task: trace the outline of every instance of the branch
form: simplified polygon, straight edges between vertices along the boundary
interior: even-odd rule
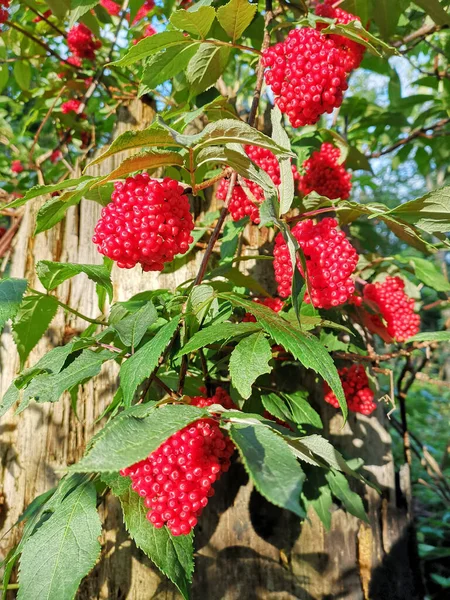
[[[34,36],[32,33],[18,25],[8,20],[4,23],[12,28],[17,30],[25,36],[32,40],[46,50],[47,53],[55,57],[61,62],[65,63],[73,69],[77,68],[69,62],[63,58],[56,52],[40,39]]]

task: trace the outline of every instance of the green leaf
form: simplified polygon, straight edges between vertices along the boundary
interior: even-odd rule
[[[287,157],[279,158],[281,183],[279,187],[279,194],[280,210],[279,214],[282,215],[289,211],[293,201],[295,193],[293,172],[291,166],[291,159]],[[275,142],[281,146],[291,150],[289,138],[282,125],[282,115],[279,107],[274,107],[271,112],[272,128],[272,136]]]
[[[69,468],[73,472],[107,472],[118,471],[144,459],[175,433],[198,419],[210,415],[207,411],[193,406],[181,404],[174,405],[166,404],[158,408],[153,406],[149,407],[144,404],[128,409],[114,418],[96,435],[81,461]]]
[[[414,4],[415,4],[422,8],[431,18],[436,24],[441,26],[446,25],[450,25],[450,16],[449,14],[439,0],[414,0]]]
[[[29,91],[30,87],[32,74],[32,70],[29,62],[23,60],[19,60],[14,62],[13,69],[14,78],[19,86],[23,91]]]
[[[441,342],[446,342],[450,341],[450,331],[440,331],[430,332],[426,331],[428,332],[423,332],[415,335],[408,339],[408,343],[417,342],[426,342],[430,341]]]
[[[285,399],[290,409],[292,415],[291,419],[296,423],[300,425],[311,425],[317,428],[322,428],[323,426],[320,416],[312,407],[305,397],[305,392],[298,391],[288,394],[282,394],[283,398]]]
[[[110,272],[107,266],[103,265],[92,265],[68,263],[61,263],[43,260],[37,263],[36,270],[38,277],[45,289],[52,290],[65,281],[81,273],[85,274],[93,281],[107,291],[110,299],[112,299],[113,291]]]
[[[103,479],[111,487],[113,494],[119,497],[121,503],[125,525],[128,532],[135,543],[145,554],[177,587],[185,599],[189,600],[189,589],[194,568],[193,551],[193,534],[174,537],[166,527],[157,530],[146,518],[148,510],[145,506],[142,498],[132,490],[128,479],[119,475],[113,480],[112,476]],[[118,477],[126,483],[126,491],[123,490],[123,482],[117,482]]]
[[[162,52],[151,57],[146,63],[139,90],[139,96],[149,93],[164,82],[171,79],[186,69],[189,62],[199,48],[199,43],[195,42],[189,45],[173,46]]]
[[[152,372],[157,365],[159,360],[178,328],[180,316],[177,316],[168,323],[148,342],[122,364],[119,375],[120,379],[120,385],[123,391],[125,405],[129,406],[138,387]]]
[[[215,19],[215,8],[208,6],[203,6],[194,11],[178,10],[170,16],[170,21],[174,27],[188,32],[197,35],[202,39],[206,37]]]
[[[329,354],[316,338],[310,334],[301,331],[291,323],[287,321],[280,315],[266,307],[231,294],[224,294],[221,296],[230,300],[234,305],[241,306],[254,315],[265,330],[277,344],[281,345],[306,367],[311,369],[320,375],[330,385],[338,400],[345,419],[348,411],[341,381],[333,361]]]
[[[63,393],[68,390],[99,374],[103,363],[116,357],[116,353],[107,350],[103,350],[96,352],[86,349],[72,362],[64,369],[57,373],[48,374],[48,373],[41,374],[34,378],[24,392],[24,401],[26,402],[30,399],[34,399],[37,403],[50,402],[57,402]]]
[[[125,67],[142,60],[158,52],[176,45],[184,44],[188,45],[192,43],[192,39],[188,37],[185,37],[183,33],[179,31],[165,31],[143,39],[129,49],[125,56],[111,64],[117,67]]]
[[[47,330],[58,309],[58,302],[53,296],[34,295],[36,296],[27,296],[22,303],[16,316],[12,327],[14,340],[18,350],[22,369],[24,363],[32,350]]]
[[[62,196],[49,199],[39,210],[36,217],[36,227],[34,233],[36,235],[52,228],[64,218],[67,211],[70,207],[79,204],[82,198],[83,194],[82,192],[68,192]]]
[[[384,39],[388,39],[395,33],[399,19],[404,9],[410,4],[410,0],[376,0],[376,11],[374,7],[372,17],[379,28],[382,36]]]
[[[305,504],[313,508],[328,532],[331,528],[331,519],[332,497],[330,488],[325,479],[324,474],[324,470],[316,468],[308,468],[307,472],[307,476],[303,487],[302,494]]]
[[[231,323],[225,322],[202,329],[198,332],[189,340],[185,346],[180,349],[179,356],[193,352],[210,344],[222,341],[227,341],[245,335],[260,331],[260,326],[256,323],[247,322],[241,323]]]
[[[225,223],[221,240],[220,248],[221,264],[231,264],[236,253],[239,243],[239,239],[244,229],[247,222],[245,218],[238,221],[230,220]]]
[[[256,489],[271,503],[291,511],[300,517],[304,517],[304,512],[299,503],[300,495],[304,478],[304,473],[283,438],[272,430],[262,424],[254,425],[232,423],[230,427],[230,437],[236,445],[241,456],[245,467],[255,485]]]
[[[272,358],[272,354],[271,347],[263,332],[260,331],[242,339],[233,350],[230,357],[229,368],[232,383],[242,398],[247,399],[252,395],[252,385],[260,375],[271,372],[272,368],[268,363]]]
[[[428,193],[422,197],[405,203],[391,210],[387,214],[397,217],[431,234],[438,233],[446,233],[450,231],[450,186],[446,186]]]
[[[22,279],[4,279],[0,281],[0,331],[2,330],[7,320],[12,318],[16,315],[18,311],[28,284],[26,280]]]
[[[225,5],[217,9],[217,17],[220,24],[229,36],[232,38],[233,42],[240,38],[244,31],[249,26],[253,19],[257,10],[257,4],[249,4],[248,0],[232,0]]]
[[[46,0],[46,2],[49,7],[54,15],[61,19],[63,19],[69,10],[71,6],[71,0]]]
[[[6,86],[8,82],[9,78],[9,72],[8,65],[6,64],[1,64],[0,67],[0,91],[1,93]]]
[[[334,23],[322,30],[322,34],[332,34],[341,35],[366,47],[370,52],[376,56],[384,57],[389,57],[395,55],[399,55],[399,51],[394,47],[384,42],[366,30],[363,26],[360,21],[356,20],[346,24]]]
[[[190,84],[190,97],[192,98],[212,87],[223,73],[230,57],[231,52],[231,48],[224,46],[216,46],[212,44],[203,43],[188,64],[186,72],[186,76]]]
[[[450,290],[450,283],[438,268],[429,260],[418,257],[397,255],[396,260],[405,264],[411,264],[414,268],[417,278],[426,285],[439,292],[446,292]]]
[[[64,181],[57,184],[47,185],[38,185],[33,187],[22,197],[16,199],[5,206],[5,208],[16,208],[26,204],[29,200],[41,197],[47,194],[51,194],[53,192],[58,192],[68,188],[76,187],[80,184],[90,181],[94,181],[98,179],[91,176],[83,176],[79,178]]]
[[[340,4],[340,8],[350,13],[360,17],[363,24],[366,25],[373,13],[373,7],[372,0],[345,0]]]
[[[101,533],[101,522],[96,507],[96,490],[93,482],[85,481],[73,490],[56,508],[52,516],[43,523],[27,541],[24,546],[20,563],[18,600],[28,600],[32,598],[51,600],[73,600],[81,581],[94,566],[101,549],[98,539]]]
[[[156,322],[158,315],[157,311],[152,302],[148,302],[139,309],[118,322],[113,327],[118,333],[123,344],[128,347],[134,348],[139,344],[146,332],[149,326]]]
[[[159,152],[151,150],[136,154],[126,159],[115,169],[108,175],[93,185],[93,189],[100,186],[109,181],[122,178],[136,171],[144,170],[153,171],[162,167],[175,166],[183,166],[184,162],[182,156],[176,152]]]
[[[330,486],[332,494],[337,497],[341,501],[348,512],[365,522],[369,524],[369,521],[362,501],[360,495],[352,491],[346,478],[343,474],[337,471],[332,470],[325,472],[325,476]]]
[[[71,10],[69,16],[69,23],[68,27],[70,28],[84,15],[97,5],[99,4],[99,0],[71,0]]]

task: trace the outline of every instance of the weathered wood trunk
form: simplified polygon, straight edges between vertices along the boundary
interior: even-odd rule
[[[360,489],[366,498],[371,526],[362,523],[336,507],[331,532],[326,533],[315,515],[301,525],[295,516],[270,505],[253,490],[241,465],[237,464],[219,483],[216,493],[202,517],[196,533],[196,571],[192,597],[196,600],[277,600],[373,599],[419,600],[422,596],[409,533],[408,495],[409,478],[406,470],[396,479],[390,448],[390,439],[383,425],[382,409],[373,418],[353,417],[342,431],[340,417],[325,406],[323,413],[332,433],[347,457],[362,456],[382,490],[381,498],[375,491]],[[117,384],[117,370],[108,365],[97,380],[81,387],[78,399],[78,419],[72,412],[68,398],[53,406],[34,404],[17,417],[10,412],[1,422],[0,477],[2,493],[0,507],[0,555],[4,555],[20,538],[20,528],[9,529],[34,497],[56,484],[65,466],[79,459],[95,428],[94,421],[110,400]],[[121,525],[120,509],[114,498],[108,497],[101,508],[104,524],[101,557],[93,572],[84,581],[78,596],[82,600],[109,599],[141,600],[179,598],[177,592],[133,545]],[[36,289],[40,287],[33,273],[35,263],[42,259],[96,264],[101,260],[91,240],[94,223],[98,219],[99,207],[91,201],[69,211],[66,221],[53,230],[32,238],[36,204],[28,207],[15,242],[11,272],[12,277],[28,277]],[[138,271],[113,271],[115,300],[122,300],[144,289],[175,286],[196,274],[201,256],[199,252],[186,267],[172,275],[143,274]],[[59,297],[86,315],[97,316],[94,286],[83,275],[57,288]],[[48,348],[63,342],[66,337],[86,324],[59,312],[47,336],[32,353],[28,363],[33,364]],[[1,361],[1,385],[3,394],[19,366],[9,332],[2,336]],[[143,127],[152,117],[152,109],[137,103],[119,114],[118,133],[131,127]],[[257,253],[259,246],[269,240],[254,228],[248,237],[250,254]],[[113,157],[99,168],[104,172],[109,171],[118,163]]]

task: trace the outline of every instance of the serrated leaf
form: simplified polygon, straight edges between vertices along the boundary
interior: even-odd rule
[[[20,357],[21,368],[32,350],[47,330],[58,309],[58,302],[53,296],[33,295],[25,297],[16,316],[12,327],[14,340]]]
[[[196,53],[191,59],[188,64],[186,72],[186,76],[190,84],[190,97],[192,98],[212,87],[223,73],[230,57],[231,52],[231,48],[224,46],[216,46],[212,44],[202,43]]]
[[[239,238],[245,227],[247,220],[245,218],[238,221],[231,220],[226,222],[223,231],[220,248],[221,264],[230,264],[232,263],[239,244]]]
[[[337,497],[341,501],[348,512],[365,522],[368,523],[369,521],[362,501],[360,495],[352,491],[346,478],[343,474],[337,471],[332,470],[325,472],[325,476],[330,486],[332,494]]]
[[[376,0],[376,10],[374,10],[372,15],[373,19],[379,28],[384,39],[388,39],[395,33],[399,19],[403,11],[410,4],[409,0]]]
[[[28,600],[32,598],[51,600],[72,600],[83,577],[93,568],[101,549],[98,539],[101,533],[101,522],[96,507],[96,487],[91,481],[85,481],[77,487],[59,504],[50,518],[45,521],[25,543],[20,562],[18,600]]]
[[[426,342],[430,341],[441,342],[446,342],[450,341],[450,331],[436,331],[432,332],[423,332],[415,335],[408,339],[408,343],[417,342]]]
[[[450,14],[446,11],[444,7],[439,0],[414,0],[414,3],[423,9],[431,18],[436,24],[441,26],[450,25]]]
[[[180,318],[178,315],[158,331],[154,338],[141,347],[134,355],[129,358],[122,364],[119,375],[120,383],[124,396],[124,402],[126,406],[130,406],[134,395],[138,387],[152,372],[157,365],[160,357],[163,353],[178,328]]]
[[[279,214],[282,215],[289,211],[293,201],[295,193],[294,184],[294,178],[291,166],[291,159],[287,157],[279,158],[280,173],[281,183],[279,187],[279,195],[280,209]],[[281,146],[291,150],[290,141],[288,136],[282,125],[282,113],[276,105],[271,111],[272,131],[272,136],[275,142]]]
[[[450,186],[446,186],[428,193],[420,198],[407,202],[389,211],[387,214],[392,215],[431,234],[438,233],[446,233],[450,231]]]
[[[82,198],[82,192],[68,192],[62,196],[49,199],[46,203],[41,206],[36,217],[36,225],[34,235],[36,235],[52,228],[64,218],[67,211],[70,207],[79,204]]]
[[[165,31],[143,39],[129,49],[125,56],[111,64],[117,67],[125,67],[142,60],[158,52],[176,45],[192,43],[192,39],[188,37],[185,37],[183,33],[179,31]]]
[[[340,8],[350,13],[360,17],[363,24],[366,25],[371,17],[373,13],[373,7],[372,0],[345,0],[340,4]]]
[[[236,445],[241,456],[245,467],[255,485],[256,489],[271,503],[291,511],[300,517],[304,517],[304,512],[299,503],[302,486],[305,476],[300,466],[292,454],[288,446],[281,436],[262,424],[240,424],[232,423],[229,430],[231,438]]]
[[[74,26],[76,22],[93,8],[99,4],[99,0],[71,0],[70,7],[71,5],[71,10],[69,14],[69,29]]]
[[[260,375],[272,372],[272,367],[268,364],[272,357],[271,347],[263,332],[260,331],[249,336],[243,338],[234,349],[231,354],[229,364],[229,370],[232,383],[235,388],[244,399],[248,399],[252,393],[252,385]]]
[[[243,33],[252,21],[255,15],[257,8],[257,4],[251,4],[246,0],[232,0],[225,5],[217,9],[217,17],[220,24],[229,36],[232,38],[233,42],[240,38]]]
[[[151,57],[146,63],[139,90],[139,96],[149,93],[164,82],[171,79],[186,69],[187,65],[198,49],[199,43],[195,42],[189,45],[173,46],[162,52]]]
[[[311,369],[320,375],[329,385],[338,399],[344,418],[348,415],[348,410],[341,382],[335,365],[329,354],[316,338],[310,334],[301,331],[281,316],[268,308],[232,294],[224,294],[221,296],[230,300],[234,305],[241,306],[253,314],[264,329],[276,343],[281,345],[306,367]]]
[[[181,155],[176,152],[159,152],[151,150],[136,154],[126,159],[115,169],[108,175],[93,185],[93,189],[100,186],[109,181],[122,178],[136,171],[146,170],[151,172],[161,167],[176,166],[183,166],[184,161]]]
[[[415,273],[418,279],[427,286],[440,292],[446,292],[450,290],[450,283],[438,268],[429,260],[422,258],[413,256],[409,256],[396,255],[396,260],[405,264],[411,264],[414,268]]]
[[[52,290],[65,281],[81,273],[85,274],[98,285],[106,290],[111,301],[113,293],[110,271],[106,265],[92,265],[68,263],[61,263],[43,260],[37,263],[36,270],[38,277],[45,289]]]
[[[175,405],[167,404],[159,407],[140,405],[122,413],[113,419],[95,436],[81,461],[71,467],[70,471],[83,473],[94,472],[109,472],[118,471],[146,458],[172,435],[196,420],[209,415],[205,410],[193,406],[181,404]],[[136,413],[135,408],[144,410],[143,416]]]
[[[205,328],[196,333],[178,353],[179,356],[193,352],[210,344],[222,341],[226,341],[245,335],[260,331],[260,326],[256,323],[247,322],[241,323],[230,323],[222,323]]]
[[[115,324],[113,327],[117,332],[123,344],[128,347],[134,348],[139,344],[146,332],[149,326],[156,322],[158,315],[157,311],[152,302],[148,302],[135,312],[129,315]]]
[[[303,487],[302,494],[305,504],[313,508],[328,532],[331,528],[331,519],[332,497],[330,488],[325,479],[324,474],[324,470],[315,468],[308,468],[306,475],[306,479]]]
[[[5,206],[5,208],[16,208],[26,204],[29,200],[41,197],[56,191],[61,191],[72,187],[76,188],[80,184],[84,183],[88,181],[93,181],[98,179],[91,176],[83,176],[79,178],[64,181],[57,184],[47,185],[40,185],[32,187],[23,197],[16,199]]]
[[[341,35],[364,46],[373,54],[380,57],[389,57],[395,55],[399,55],[399,51],[394,47],[384,42],[366,30],[359,20],[355,20],[345,24],[335,23],[321,30],[323,34],[330,34]]]
[[[51,10],[53,14],[61,19],[65,17],[70,8],[71,4],[71,0],[45,0]]]
[[[283,396],[289,405],[292,416],[291,418],[296,424],[303,425],[311,425],[317,428],[322,428],[323,426],[320,416],[312,407],[305,397],[306,393],[298,391],[288,394],[284,392]]]
[[[146,518],[148,510],[145,506],[142,498],[132,489],[128,478],[119,476],[113,477],[105,477],[104,481],[111,487],[113,494],[119,497],[122,508],[125,526],[128,532],[135,543],[145,554],[177,587],[185,599],[189,600],[189,589],[194,568],[193,551],[193,534],[174,537],[167,528],[156,529]],[[123,481],[118,481],[119,477]]]
[[[43,373],[34,378],[24,391],[24,399],[25,403],[31,399],[39,403],[50,402],[57,402],[63,393],[68,390],[99,374],[103,363],[116,357],[116,353],[105,350],[97,352],[87,349],[82,351],[80,355],[64,369],[58,373]]]
[[[194,11],[178,10],[171,15],[170,22],[177,28],[199,36],[202,40],[206,37],[215,19],[215,8],[208,6],[203,6]]]
[[[14,77],[16,81],[20,88],[24,91],[29,91],[30,87],[32,74],[32,70],[29,62],[23,60],[19,60],[14,62],[13,67],[13,71]]]
[[[12,318],[16,315],[18,311],[28,284],[25,279],[7,279],[0,280],[0,331],[2,330],[7,320]]]

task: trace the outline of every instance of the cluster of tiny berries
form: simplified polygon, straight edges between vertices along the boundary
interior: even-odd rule
[[[24,167],[21,162],[20,160],[13,160],[11,164],[11,171],[16,174],[18,174],[24,171]]]
[[[76,99],[72,99],[65,102],[61,105],[61,111],[65,114],[67,114],[71,112],[78,114],[81,104],[82,104],[80,100]],[[86,118],[86,114],[81,112],[80,117],[82,118]]]
[[[408,297],[404,290],[405,286],[405,282],[399,277],[387,277],[383,283],[379,282],[368,284],[364,287],[364,300],[374,304],[379,308],[381,315],[386,323],[388,334],[398,342],[403,342],[418,333],[420,326],[420,318],[418,314],[414,312],[414,299]]]
[[[218,404],[229,410],[237,407],[227,392],[221,387],[217,387],[214,395],[210,397],[204,396],[198,396],[191,398],[190,404],[198,407],[203,408],[210,406],[214,404]],[[206,388],[201,388],[200,391],[206,395]]]
[[[235,185],[229,206],[230,213],[233,220],[237,221],[247,216],[256,224],[260,223],[259,206],[264,201],[264,193],[261,187],[252,181],[245,179],[244,183],[247,189],[246,191],[241,185]],[[280,169],[278,161],[274,154],[270,150],[257,146],[251,145],[247,145],[244,149],[249,158],[268,174],[276,186],[279,186],[281,182],[280,175]],[[217,197],[222,200],[226,200],[229,184],[228,179],[223,179],[220,183],[217,192]],[[294,178],[298,179],[298,173],[296,167],[292,166]],[[254,201],[251,198],[253,195]]]
[[[363,45],[358,43],[343,36],[332,34],[329,36],[341,51],[346,61],[346,70],[349,71],[358,68],[362,61],[364,55],[365,49]],[[338,7],[332,7],[337,2],[334,0],[325,0],[323,4],[319,4],[316,8],[316,15],[323,17],[337,20],[337,22],[344,25],[356,20],[361,22],[360,18]],[[320,22],[316,27],[320,30],[329,26]]]
[[[349,411],[360,413],[368,416],[376,409],[376,405],[373,400],[374,396],[374,392],[369,387],[369,383],[367,375],[363,367],[360,365],[353,364],[350,368],[344,367],[338,371],[342,384]],[[335,408],[339,408],[339,403],[335,395],[326,383],[324,384],[325,392],[325,401],[330,404]]]
[[[280,110],[287,115],[291,124],[295,128],[316,123],[322,114],[331,112],[342,104],[343,94],[348,89],[346,64],[343,54],[334,41],[313,28],[292,29],[284,41],[268,48],[263,54],[264,66],[268,68],[265,73],[265,79],[275,95],[275,101]]]
[[[355,270],[358,260],[357,252],[349,242],[344,232],[337,229],[337,221],[332,218],[326,218],[315,225],[311,219],[300,222],[292,228],[292,232],[304,254],[305,258],[311,297],[307,293],[305,298],[307,302],[311,301],[316,308],[328,309],[345,303],[352,297],[355,291],[355,286],[351,276]],[[293,273],[289,250],[280,232],[275,239],[274,258],[274,265],[275,277],[278,284],[278,292],[281,297],[288,297],[291,292]],[[302,267],[298,259],[298,268],[303,275]]]
[[[121,8],[121,4],[116,2],[113,0],[100,0],[100,5],[112,16],[116,16],[120,14]],[[146,0],[143,4],[139,9],[133,21],[133,25],[135,24],[143,18],[154,8],[155,4],[154,0]]]
[[[8,20],[9,12],[8,14],[8,9],[10,5],[10,0],[0,0],[0,24],[4,23]]]
[[[98,40],[94,40],[93,33],[87,26],[82,23],[79,23],[70,29],[67,35],[67,41],[69,49],[76,58],[82,59],[95,60],[95,51],[101,47],[101,42]]]
[[[318,151],[313,152],[310,158],[303,163],[304,175],[300,176],[299,181],[299,188],[302,193],[306,195],[314,191],[331,199],[348,199],[352,188],[351,179],[351,175],[339,161],[340,157],[340,150],[330,143],[323,143]]]
[[[151,178],[145,173],[127,179],[123,182],[116,182],[111,202],[102,209],[101,217],[96,226],[93,242],[97,244],[99,252],[115,260],[120,268],[131,268],[140,263],[144,271],[161,271],[165,263],[171,261],[176,254],[185,254],[193,240],[191,233],[194,226],[188,198],[177,181],[166,178],[160,182]]]
[[[132,488],[144,498],[145,505],[148,509],[147,518],[156,528],[162,528],[165,524],[174,536],[189,534],[195,526],[202,511],[208,503],[208,499],[214,495],[213,484],[220,478],[221,474],[229,469],[231,457],[234,451],[234,446],[230,439],[225,436],[214,419],[202,418],[174,434],[155,451],[144,460],[120,472],[124,476],[129,476],[132,481]],[[222,390],[212,398],[194,398],[192,403],[201,406],[206,406],[224,401],[223,395],[227,393]]]
[[[253,300],[254,302],[265,306],[277,313],[283,309],[284,305],[283,301],[278,298],[254,298]],[[256,318],[248,311],[243,318],[243,322],[256,322]]]

